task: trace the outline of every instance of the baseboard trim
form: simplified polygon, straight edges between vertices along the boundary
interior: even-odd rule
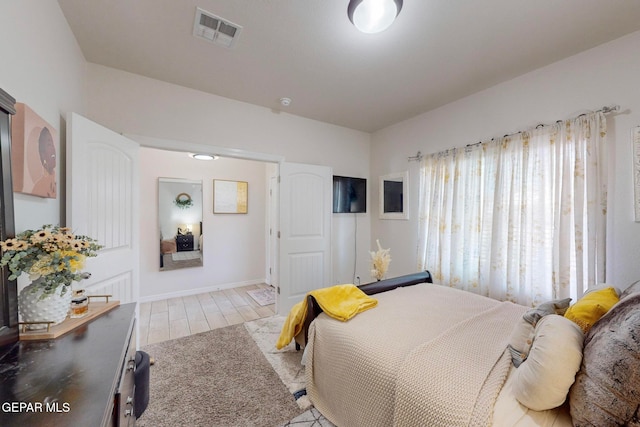
[[[212,292],[257,284],[266,283],[266,279],[262,278],[260,279],[255,279],[246,281],[215,285],[209,287],[197,288],[161,294],[144,296],[139,298],[139,303],[144,303],[158,301],[168,299],[195,295],[208,292]]]

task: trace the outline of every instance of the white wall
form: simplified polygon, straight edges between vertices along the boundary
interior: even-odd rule
[[[185,154],[142,147],[140,151],[140,209],[141,213],[140,296],[142,301],[160,299],[180,295],[187,295],[236,286],[263,282],[265,273],[266,221],[266,164],[260,162],[223,158],[213,161],[201,161],[192,159]],[[202,180],[203,230],[203,266],[169,271],[159,271],[159,243],[160,237],[158,215],[158,177]],[[213,179],[248,181],[249,198],[247,214],[213,214]]]
[[[282,156],[289,162],[323,165],[332,167],[334,174],[368,178],[369,171],[370,134],[295,116],[166,83],[94,64],[88,64],[88,115],[90,119],[118,132],[131,135],[209,145],[253,152]],[[363,277],[363,282],[369,281],[370,214],[359,214],[355,217],[348,215],[333,215],[333,283],[353,282],[354,262],[357,258],[356,275]],[[358,247],[355,255],[353,247]]]
[[[38,227],[44,224],[58,224],[64,221],[64,197],[65,193],[64,168],[66,125],[65,119],[67,112],[75,111],[82,114],[85,110],[85,83],[86,63],[77,43],[56,1],[30,1],[9,0],[0,2],[0,37],[3,41],[2,50],[3,57],[0,69],[0,86],[19,102],[25,103],[59,132],[56,144],[58,165],[56,169],[58,188],[58,199],[48,199],[15,193],[15,214],[17,232]]]
[[[608,142],[610,146],[607,254],[607,282],[623,287],[640,278],[640,264],[637,257],[640,252],[640,223],[635,223],[633,215],[633,193],[631,128],[640,124],[640,57],[638,49],[640,45],[640,31],[625,37],[574,56],[377,132],[372,137],[371,171],[373,177],[393,172],[410,170],[410,221],[381,221],[373,214],[371,240],[380,238],[384,247],[391,247],[390,276],[416,271],[418,164],[406,160],[417,152],[430,153],[453,147],[458,147],[532,127],[540,123],[549,123],[612,104],[620,104],[623,113],[608,117]],[[377,182],[372,193],[376,207],[378,196]]]

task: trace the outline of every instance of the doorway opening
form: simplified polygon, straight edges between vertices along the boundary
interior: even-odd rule
[[[142,262],[141,281],[143,301],[149,301],[255,284],[263,282],[278,288],[278,244],[277,240],[278,208],[277,177],[279,170],[280,157],[175,141],[127,135],[131,139],[139,143],[142,151],[161,153],[147,161],[141,155],[141,182],[141,194],[149,201],[148,206],[157,206],[157,180],[161,175],[165,178],[196,179],[202,181],[202,252],[203,267],[189,268],[159,274],[158,259],[147,257],[146,267]],[[246,213],[214,213],[213,180],[238,181],[248,182],[249,201]],[[151,252],[160,242],[160,236],[141,242],[142,257],[145,258],[145,245]],[[189,153],[213,153],[220,159],[211,161],[202,161],[191,158]],[[146,228],[153,237],[159,233],[154,221],[149,218],[150,222],[143,218],[141,226]],[[233,236],[234,230],[242,236]]]

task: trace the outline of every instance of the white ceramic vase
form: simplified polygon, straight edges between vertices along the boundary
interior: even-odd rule
[[[42,285],[36,280],[21,290],[18,299],[18,309],[23,322],[52,322],[56,324],[60,323],[66,319],[69,310],[72,297],[71,287],[62,285],[57,288],[53,293],[41,298],[43,291]],[[33,330],[45,329],[47,324],[40,324],[28,325],[26,329]],[[63,295],[62,292],[66,287],[66,291]]]

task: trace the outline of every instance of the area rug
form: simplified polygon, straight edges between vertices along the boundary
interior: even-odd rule
[[[173,255],[177,255],[174,253],[172,254],[164,254],[162,260],[162,270],[165,271],[179,269],[183,268],[200,267],[203,265],[201,257],[191,258],[193,259],[175,260],[173,259]]]
[[[275,303],[275,292],[273,287],[264,288],[246,291],[259,305],[263,306],[270,305]]]
[[[182,252],[176,252],[171,254],[173,262],[174,261],[184,261],[189,260],[200,259],[201,257],[200,252],[198,251],[184,251]]]
[[[329,421],[315,408],[311,407],[310,409],[286,423],[281,426],[283,427],[334,427],[336,426]]]
[[[278,426],[300,415],[302,411],[260,350],[243,324],[239,324],[173,340],[146,346],[141,349],[156,360],[150,371],[150,391],[149,406],[135,424],[142,427],[172,427],[180,425],[211,427],[252,426]]]
[[[296,351],[294,342],[293,341],[287,346],[280,350],[275,349],[275,344],[280,334],[285,320],[284,316],[276,315],[264,318],[244,323],[247,330],[290,393],[296,397],[296,401],[301,409],[308,409],[311,405],[307,396],[300,392],[306,388],[304,367],[302,364],[303,351]]]

